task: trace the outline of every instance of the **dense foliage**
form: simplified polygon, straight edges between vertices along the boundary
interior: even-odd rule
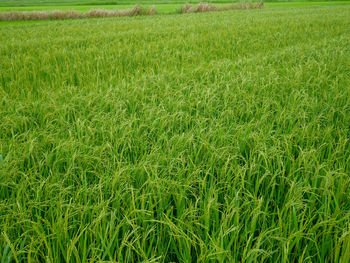
[[[0,25],[0,234],[0,257],[1,261],[62,262],[111,261],[132,262],[349,262],[350,252],[350,58],[350,6],[232,11],[217,13],[175,15],[131,18],[114,18]]]

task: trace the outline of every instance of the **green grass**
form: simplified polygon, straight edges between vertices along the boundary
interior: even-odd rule
[[[232,11],[215,13],[126,18],[90,19],[26,23],[0,23],[0,238],[0,262],[93,262],[97,261],[146,262],[349,262],[350,258],[350,46],[350,6],[345,5]]]

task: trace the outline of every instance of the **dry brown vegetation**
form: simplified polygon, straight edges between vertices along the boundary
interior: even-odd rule
[[[253,3],[240,3],[225,5],[219,5],[210,4],[206,2],[200,2],[198,5],[194,6],[188,3],[185,4],[181,9],[181,13],[190,13],[201,12],[222,11],[228,10],[243,9],[256,9],[265,7],[263,2]]]
[[[22,12],[16,11],[4,12],[0,12],[0,21],[11,21],[34,20],[48,20],[67,19],[90,18],[108,17],[131,16],[149,15],[153,15],[157,14],[156,7],[154,6],[147,8],[141,6],[138,4],[133,7],[133,8],[122,10],[93,9],[84,13],[72,10],[64,11],[60,10],[50,11],[26,11]],[[210,4],[206,2],[200,2],[199,4],[194,6],[188,3],[181,7],[180,13],[191,13],[202,12],[221,11],[239,9],[252,9],[263,8],[264,6],[263,2],[256,3],[240,3],[225,5],[218,5]]]
[[[20,12],[16,11],[6,12],[0,12],[0,21],[10,21],[33,20],[47,20],[66,19],[89,18],[108,17],[129,16],[150,15],[154,15],[157,13],[155,5],[149,8],[145,8],[139,5],[135,5],[133,8],[122,10],[113,10],[97,9],[93,9],[87,12],[83,13],[78,12],[73,10],[67,11],[56,10],[54,11],[34,11]]]

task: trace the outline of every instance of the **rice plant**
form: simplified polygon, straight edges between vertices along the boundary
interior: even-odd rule
[[[339,262],[348,263],[350,255],[350,6],[335,6],[261,9],[159,16],[121,17],[0,24],[0,262]]]

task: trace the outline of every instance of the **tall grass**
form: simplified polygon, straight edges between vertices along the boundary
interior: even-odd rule
[[[48,20],[67,19],[90,18],[113,17],[132,16],[149,15],[153,15],[157,14],[156,7],[154,6],[148,8],[142,7],[137,4],[133,8],[122,10],[94,9],[92,9],[86,12],[79,12],[72,10],[65,10],[43,11],[18,11],[0,12],[0,21],[12,21],[35,20]],[[205,2],[200,2],[197,6],[193,6],[188,3],[181,8],[181,13],[203,12],[220,11],[230,10],[245,9],[252,9],[263,8],[264,6],[263,2],[255,3],[243,3],[224,5],[217,5],[209,4]]]
[[[194,6],[188,3],[181,7],[181,13],[195,13],[206,12],[225,11],[229,10],[250,9],[260,9],[264,7],[264,3],[262,2],[253,3],[249,2],[245,3],[237,3],[222,5],[216,5],[205,2],[200,2],[200,3]]]
[[[0,188],[0,262],[287,262],[349,262],[350,250],[350,87],[350,26],[349,6],[308,8],[247,10],[243,11],[165,16],[58,21],[49,23],[7,24],[0,27]]]
[[[22,12],[16,11],[4,12],[0,12],[0,21],[11,21],[34,20],[49,20],[66,19],[89,18],[112,17],[134,16],[147,15],[156,15],[156,7],[152,6],[153,7],[147,8],[143,7],[137,4],[133,8],[122,10],[93,9],[89,11],[85,12],[79,12],[72,10],[65,10],[43,11],[26,11]]]

